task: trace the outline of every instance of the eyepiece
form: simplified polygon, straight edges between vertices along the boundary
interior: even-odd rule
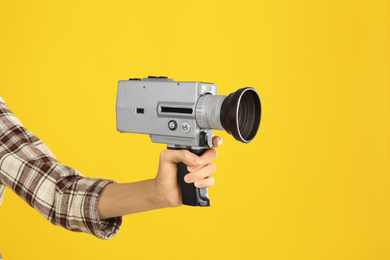
[[[231,94],[225,98],[222,104],[221,109],[220,116],[222,127],[237,140],[245,143],[249,143],[255,137],[258,130],[260,124],[261,114],[261,104],[259,96],[256,90],[252,88],[246,87],[248,88],[242,88]]]

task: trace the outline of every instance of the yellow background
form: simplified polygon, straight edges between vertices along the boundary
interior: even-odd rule
[[[147,135],[120,134],[116,131],[115,118],[116,89],[118,80],[151,75],[166,75],[176,80],[213,82],[219,86],[219,94],[228,94],[242,87],[251,86],[257,89],[262,99],[263,115],[259,133],[252,143],[244,145],[223,132],[214,132],[224,138],[224,144],[219,150],[215,186],[209,190],[212,206],[208,208],[181,207],[126,216],[118,236],[107,242],[86,234],[74,233],[52,225],[8,189],[0,210],[0,248],[5,259],[211,259],[390,259],[390,5],[388,1],[182,1],[10,1],[0,0],[0,94],[23,123],[49,146],[63,164],[70,165],[87,176],[109,178],[123,183],[155,177],[159,153],[166,146],[152,143]]]

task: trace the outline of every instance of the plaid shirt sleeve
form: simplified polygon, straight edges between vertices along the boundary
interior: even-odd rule
[[[32,133],[23,127],[21,123],[9,109],[0,96],[0,206],[6,185],[52,223],[72,231],[90,233],[101,239],[109,239],[116,235],[122,223],[122,217],[100,220],[98,212],[98,206],[99,194],[106,185],[113,182],[109,180],[84,177],[73,168],[63,165],[58,161],[45,144]]]

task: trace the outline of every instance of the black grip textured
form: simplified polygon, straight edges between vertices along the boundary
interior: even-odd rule
[[[193,183],[188,183],[184,181],[184,176],[188,174],[187,166],[183,163],[179,163],[178,166],[178,174],[181,192],[182,198],[182,202],[184,205],[205,207],[210,206],[210,201],[208,196],[208,192],[207,188],[199,188],[195,187]]]

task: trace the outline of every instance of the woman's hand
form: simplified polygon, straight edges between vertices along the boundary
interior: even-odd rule
[[[217,157],[217,151],[214,149],[209,149],[203,155],[198,156],[186,150],[165,150],[161,152],[158,173],[155,179],[157,192],[159,192],[163,203],[165,207],[174,207],[181,206],[182,204],[181,194],[178,180],[177,169],[177,164],[181,162],[186,165],[189,172],[184,179],[187,183],[194,183],[195,186],[199,188],[205,188],[213,186],[215,180],[213,176],[211,176],[216,170],[216,166],[212,163]],[[214,147],[219,147],[222,143],[222,137],[214,137],[213,142]]]

